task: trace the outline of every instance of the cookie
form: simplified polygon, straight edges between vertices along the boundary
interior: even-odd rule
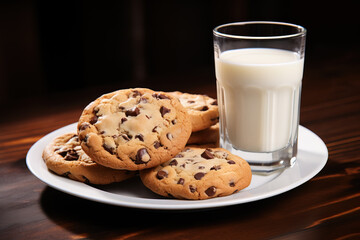
[[[134,89],[129,89],[119,90],[102,96],[91,103],[85,108],[78,122],[78,132],[83,150],[96,162],[107,167],[116,169],[139,170],[156,166],[170,159],[183,149],[191,133],[191,122],[186,110],[175,97],[163,92],[156,92],[149,89],[139,88]]]
[[[192,145],[197,144],[195,145],[213,144],[217,146],[219,146],[219,123],[215,123],[217,124],[213,125],[206,129],[196,132],[192,132],[192,133],[187,143],[187,145]]]
[[[180,199],[206,199],[229,195],[247,187],[250,183],[252,178],[250,166],[246,161],[239,157],[232,154],[226,150],[221,148],[204,149],[202,148],[187,148],[170,160],[154,168],[140,171],[140,177],[145,186],[157,194],[167,197],[172,197]]]
[[[123,170],[116,170],[104,167],[96,163],[87,155],[86,155],[82,149],[77,135],[73,133],[66,133],[56,138],[46,146],[43,152],[43,158],[49,170],[59,175],[67,177],[74,180],[91,184],[109,184],[115,182],[119,182],[135,176],[136,172],[131,172]]]
[[[179,99],[181,103],[187,110],[191,118],[192,127],[192,131],[194,132],[206,129],[218,122],[219,116],[218,108],[217,104],[217,100],[212,98],[205,95],[195,94],[184,93],[178,91],[174,92],[169,93]]]

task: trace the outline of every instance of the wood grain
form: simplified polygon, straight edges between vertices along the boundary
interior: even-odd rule
[[[87,101],[73,105],[69,103],[60,107],[60,112],[37,106],[31,115],[31,105],[23,106],[30,109],[25,117],[13,117],[8,120],[1,118],[0,127],[0,239],[175,239],[344,239],[360,239],[360,83],[359,61],[346,55],[345,58],[352,61],[351,65],[341,64],[332,59],[307,66],[304,81],[301,112],[301,124],[318,134],[325,142],[329,151],[329,159],[324,169],[308,182],[286,193],[259,201],[228,207],[198,211],[156,211],[142,210],[112,206],[81,199],[61,192],[47,186],[31,174],[25,164],[26,153],[34,142],[53,130],[76,121]],[[214,84],[209,84],[200,89],[189,88],[188,92],[200,92],[214,95]]]

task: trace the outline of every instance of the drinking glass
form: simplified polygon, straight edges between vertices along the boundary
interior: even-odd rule
[[[217,27],[213,30],[215,65],[215,70],[217,82],[217,95],[219,107],[220,123],[220,146],[241,157],[248,161],[254,171],[262,171],[269,172],[291,166],[295,163],[297,154],[298,131],[299,121],[301,88],[303,75],[306,29],[301,26],[289,23],[262,21],[242,22],[225,24]]]

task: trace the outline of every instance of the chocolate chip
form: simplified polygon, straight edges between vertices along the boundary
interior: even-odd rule
[[[131,140],[131,136],[124,134],[121,135],[124,140],[129,141]]]
[[[154,93],[152,96],[157,99],[171,99],[169,97],[163,94],[159,93]]]
[[[143,97],[141,97],[140,100],[140,102],[145,103],[149,102],[148,101],[148,99]]]
[[[159,141],[155,141],[153,145],[155,149],[159,149],[157,148],[161,147],[161,145]]]
[[[195,187],[191,185],[189,187],[190,192],[193,193],[197,190],[196,187]]]
[[[196,180],[201,180],[205,175],[205,173],[201,172],[199,172],[195,174],[194,177]]]
[[[231,160],[227,161],[228,164],[235,164],[235,161]]]
[[[74,161],[78,160],[79,157],[76,151],[74,150],[71,150],[67,151],[67,152],[64,158],[64,159],[68,161]]]
[[[150,116],[146,115],[144,116],[148,119],[152,118]]]
[[[161,106],[160,111],[162,117],[165,117],[163,116],[171,111],[171,110],[163,106]]]
[[[168,177],[168,173],[166,171],[162,170],[161,170],[159,171],[158,171],[156,176],[158,180],[159,179],[160,180],[166,177]]]
[[[193,100],[189,100],[186,102],[191,104],[196,102]]]
[[[138,90],[134,90],[133,92],[132,90],[132,97],[142,96],[141,95],[141,94]]]
[[[106,144],[103,144],[104,149],[110,153],[110,154],[114,154],[115,152],[115,148]]]
[[[180,167],[185,168],[185,163],[181,165],[180,166]]]
[[[67,172],[63,173],[62,176],[67,177],[71,174],[68,170]]]
[[[178,164],[177,160],[175,159],[174,159],[168,163],[170,164],[168,165],[173,166],[177,166]]]
[[[180,178],[177,183],[177,184],[184,185],[185,180],[182,178]]]
[[[221,166],[219,165],[215,165],[217,166],[213,166],[213,167],[209,169],[211,170],[215,170],[216,171],[221,169]]]
[[[64,159],[67,161],[75,161],[79,159],[79,155],[76,154],[78,153],[72,154],[67,153]]]
[[[202,106],[204,107],[200,110],[203,111],[207,111],[209,109],[208,106]]]
[[[205,169],[205,166],[199,166],[198,169]]]
[[[106,132],[104,130],[99,133],[101,134],[105,134]]]
[[[144,136],[142,134],[138,134],[135,136],[135,140],[137,138],[138,139],[143,142],[144,142]]]
[[[171,121],[174,126],[177,122],[177,120],[175,119]]]
[[[94,124],[98,121],[98,117],[96,115],[92,117],[89,122],[90,124]]]
[[[157,132],[157,130],[158,126],[155,126],[152,130],[152,132]]]
[[[218,105],[217,100],[215,100],[210,104],[213,105]]]
[[[135,164],[142,164],[147,162],[150,161],[150,156],[149,155],[146,149],[147,148],[142,148],[138,150],[136,157]],[[149,159],[145,159],[146,157],[147,155],[149,158]]]
[[[205,191],[206,194],[211,197],[212,196],[214,196],[216,192],[216,188],[213,186],[210,187],[206,190]]]
[[[206,159],[213,159],[214,157],[214,155],[207,149],[201,154],[201,158],[202,157]]]
[[[121,106],[117,107],[122,111],[125,110],[125,107]]]
[[[57,153],[63,157],[65,157],[67,153],[67,151],[61,151],[63,152],[59,152]]]
[[[235,187],[235,185],[234,181],[230,181],[229,184],[230,187]]]
[[[133,108],[126,111],[125,114],[127,117],[130,116],[136,116],[140,114],[140,109],[136,107],[133,107]]]
[[[171,133],[167,133],[166,135],[169,140],[172,140],[173,139],[173,135]]]
[[[90,126],[88,123],[82,123],[79,128],[79,130],[83,131],[84,130]]]
[[[122,118],[121,119],[121,123],[123,123],[128,120],[128,119],[124,117]]]
[[[181,158],[185,156],[182,154],[178,154],[174,157],[177,158]]]

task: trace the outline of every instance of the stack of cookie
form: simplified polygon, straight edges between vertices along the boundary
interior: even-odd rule
[[[199,137],[191,140],[190,135],[195,136],[202,131],[213,131],[218,139],[218,130],[216,126],[218,115],[216,100],[206,96],[174,92],[170,93],[153,91],[149,89],[137,88],[120,90],[101,96],[85,108],[79,120],[77,134],[68,134],[57,138],[44,149],[43,157],[48,168],[57,174],[65,176],[75,180],[93,184],[105,184],[122,181],[136,175],[138,171],[143,184],[151,190],[163,196],[184,199],[204,199],[228,195],[238,191],[248,186],[251,180],[251,170],[246,161],[221,148],[186,147],[187,143],[196,144],[210,143],[216,144],[217,138],[214,142],[201,141]]]
[[[179,99],[180,103],[185,107],[190,117],[192,125],[192,134],[188,140],[187,145],[193,145],[201,147],[219,147],[219,123],[218,125],[219,115],[217,103],[217,100],[214,99],[205,95],[196,94],[182,93],[177,91],[175,92],[170,92],[170,94]]]

